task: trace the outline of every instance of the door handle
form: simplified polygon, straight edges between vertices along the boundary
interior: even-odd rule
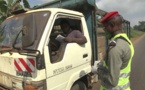
[[[89,57],[88,56],[88,54],[83,54],[83,58]]]

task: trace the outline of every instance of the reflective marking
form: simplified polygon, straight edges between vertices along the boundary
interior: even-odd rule
[[[19,58],[19,59],[27,71],[33,72],[32,71],[28,65],[28,63],[27,63],[21,58]]]
[[[25,67],[23,65],[20,61],[18,57],[16,60],[16,61],[19,66],[22,70],[22,71],[26,71]],[[16,66],[16,68],[17,68],[17,67]]]
[[[118,86],[111,89],[113,90],[123,90],[127,89],[130,85],[129,81],[128,83],[122,86]]]
[[[15,68],[19,71],[22,71],[21,67],[17,64],[16,60],[14,60],[14,63],[17,68]]]
[[[26,71],[29,72],[33,72],[35,69],[35,60],[32,58],[25,58],[27,59],[23,58],[25,59],[21,58],[15,58],[14,60],[14,64],[16,68],[16,70],[21,72],[24,71],[22,72]]]
[[[131,74],[129,73],[121,73],[120,76],[122,78],[126,78]]]

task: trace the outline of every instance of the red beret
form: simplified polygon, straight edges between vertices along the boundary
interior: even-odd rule
[[[113,12],[109,12],[102,18],[101,23],[105,23],[103,22],[107,21],[116,16],[120,14],[116,11],[111,11]]]

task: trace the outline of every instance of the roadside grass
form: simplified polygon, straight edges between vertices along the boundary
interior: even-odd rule
[[[133,30],[132,28],[130,36],[131,41],[134,41],[144,34],[145,32],[144,32],[137,30]]]

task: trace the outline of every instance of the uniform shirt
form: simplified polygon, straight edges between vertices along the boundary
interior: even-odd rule
[[[100,72],[101,76],[100,74],[101,83],[104,87],[109,88],[115,87],[118,83],[120,72],[120,70],[125,68],[128,64],[129,60],[131,56],[131,51],[129,45],[130,44],[126,41],[122,39],[118,38],[116,41],[116,46],[110,46],[109,49],[107,57],[105,61],[108,68],[102,68],[102,70],[100,70]]]

